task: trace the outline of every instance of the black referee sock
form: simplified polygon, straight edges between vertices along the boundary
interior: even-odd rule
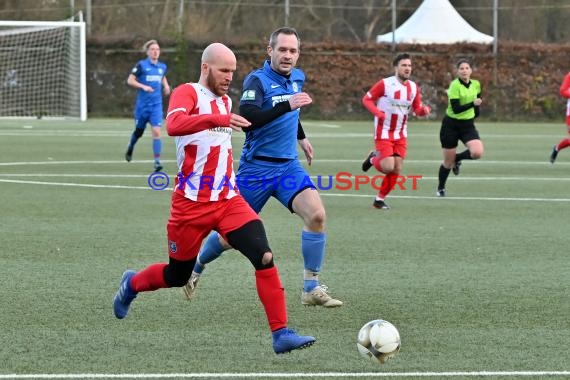
[[[444,164],[440,165],[439,172],[438,176],[439,178],[438,190],[443,189],[445,189],[445,185],[448,177],[451,170],[444,167],[443,165]]]
[[[472,159],[471,155],[469,150],[468,149],[456,155],[456,159],[455,160],[456,162],[467,159]]]

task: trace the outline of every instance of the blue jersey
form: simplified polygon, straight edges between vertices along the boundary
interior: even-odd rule
[[[257,129],[251,131],[247,131],[241,158],[249,161],[255,156],[261,156],[288,159],[297,159],[297,135],[299,120],[300,108],[282,115],[276,119]],[[263,67],[254,71],[247,76],[244,81],[240,105],[254,105],[264,110],[272,109],[277,103],[288,101],[291,96],[302,91],[305,75],[300,69],[294,68],[289,76],[284,76],[271,69],[270,62],[266,61]]]
[[[166,74],[167,68],[166,64],[159,61],[154,65],[149,58],[147,58],[138,62],[131,72],[136,78],[139,83],[152,87],[155,91],[151,92],[146,92],[141,89],[138,90],[135,108],[135,114],[138,110],[142,110],[150,108],[160,108],[162,111],[162,104],[163,90],[162,81]]]

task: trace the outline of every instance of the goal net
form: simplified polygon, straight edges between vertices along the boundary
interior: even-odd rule
[[[64,21],[60,22],[8,21],[0,21],[0,117],[71,118],[87,119],[86,80],[85,22]]]

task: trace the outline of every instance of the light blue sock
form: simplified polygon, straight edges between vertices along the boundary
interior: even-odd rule
[[[161,139],[153,139],[153,150],[155,161],[158,162],[160,161],[160,157],[162,148],[162,143]]]
[[[224,248],[219,240],[219,236],[217,232],[212,232],[206,239],[201,248],[198,255],[198,259],[194,267],[193,271],[199,274],[204,270],[206,264],[210,263],[217,258],[224,252]]]
[[[304,261],[304,291],[307,292],[319,285],[318,276],[324,261],[326,241],[326,234],[323,232],[311,232],[302,230],[301,239],[301,248]]]

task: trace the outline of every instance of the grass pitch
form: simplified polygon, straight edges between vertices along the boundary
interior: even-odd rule
[[[233,250],[209,266],[201,280],[195,300],[186,302],[177,288],[138,295],[126,320],[114,319],[111,301],[123,271],[167,259],[165,224],[169,211],[170,191],[152,191],[148,186],[152,155],[149,130],[136,147],[133,162],[127,164],[122,157],[131,132],[132,120],[98,120],[83,123],[63,121],[1,121],[0,126],[0,243],[0,301],[0,379],[27,375],[76,377],[151,374],[161,377],[345,378],[451,376],[455,378],[512,376],[532,378],[569,377],[570,307],[570,262],[568,230],[570,150],[561,152],[554,166],[547,162],[551,147],[565,135],[563,124],[477,124],[487,151],[479,162],[464,162],[460,176],[450,175],[444,200],[434,197],[441,155],[438,137],[439,123],[409,123],[409,152],[402,174],[421,176],[415,188],[395,189],[387,200],[393,209],[387,212],[371,208],[375,190],[368,185],[343,191],[333,188],[321,192],[328,214],[328,247],[322,279],[346,306],[332,310],[302,307],[299,300],[302,282],[302,259],[300,253],[300,221],[272,199],[262,214],[287,294],[290,326],[318,338],[315,346],[280,357],[273,353],[267,324],[255,291],[253,271],[246,259]],[[360,164],[372,145],[371,122],[307,122],[303,124],[316,152],[314,164],[308,169],[312,176],[327,176],[342,172],[361,175]],[[379,318],[389,320],[399,328],[403,348],[396,358],[381,366],[365,361],[356,350],[356,333],[365,322]],[[163,138],[165,171],[172,179],[176,174],[173,138]],[[237,161],[243,135],[233,135]]]

